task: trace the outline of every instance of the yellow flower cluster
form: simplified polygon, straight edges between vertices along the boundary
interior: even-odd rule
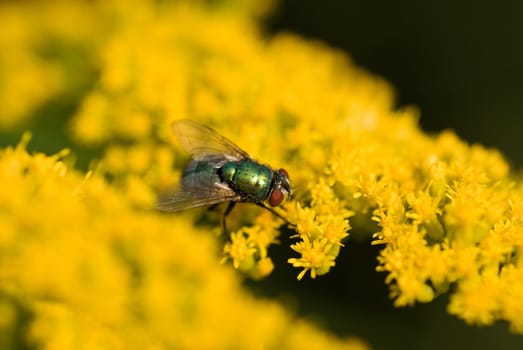
[[[91,173],[85,176],[69,168],[63,158],[68,152],[62,152],[54,156],[31,155],[24,149],[28,136],[15,148],[8,147],[0,152],[0,182],[3,186],[0,197],[0,326],[14,333],[25,328],[28,336],[22,343],[44,349],[103,349],[238,348],[310,348],[367,349],[365,344],[353,338],[339,339],[322,332],[303,319],[296,319],[275,302],[253,298],[240,288],[240,279],[228,268],[219,264],[216,243],[211,236],[198,231],[184,218],[135,209],[126,193],[115,190],[99,174]],[[15,348],[14,339],[2,337],[1,349]]]
[[[313,279],[318,275],[326,274],[335,263],[334,261],[340,251],[341,241],[348,236],[347,232],[350,228],[347,218],[352,215],[351,211],[347,210],[344,202],[339,200],[335,195],[331,187],[334,184],[326,184],[324,178],[320,178],[319,182],[313,185],[310,190],[311,196],[310,207],[302,207],[299,202],[296,203],[295,212],[290,214],[291,221],[296,222],[297,237],[301,239],[301,241],[291,246],[293,250],[299,253],[302,257],[289,259],[289,263],[296,267],[303,267],[302,272],[298,275],[298,279],[302,278],[309,269]]]
[[[51,6],[43,2],[3,2],[0,6],[0,22],[2,26],[0,33],[0,107],[0,128],[13,127],[18,125],[34,116],[37,110],[56,98],[67,98],[77,93],[86,83],[88,76],[93,73],[89,69],[91,50],[100,41],[102,29],[96,21],[95,14],[87,4],[78,1],[73,7],[65,2],[57,2]]]
[[[225,244],[224,249],[224,261],[231,259],[235,268],[245,272],[253,278],[261,278],[265,277],[271,273],[274,267],[273,263],[268,254],[268,247],[277,241],[278,233],[278,228],[281,224],[280,220],[275,219],[270,212],[260,214],[255,220],[254,226],[249,226],[243,227],[237,232],[231,233],[230,238],[230,242]]]
[[[2,203],[11,212],[0,225],[12,228],[2,240],[12,255],[3,288],[9,296],[38,315],[31,333],[36,340],[75,342],[87,336],[116,345],[130,333],[136,346],[153,339],[165,339],[167,344],[195,345],[194,329],[202,330],[197,340],[211,345],[213,325],[227,327],[219,339],[229,345],[238,336],[238,343],[282,329],[292,334],[308,327],[289,328],[290,319],[276,306],[268,306],[268,315],[248,316],[261,305],[240,293],[235,279],[214,263],[210,238],[204,239],[190,223],[204,211],[165,216],[153,213],[155,195],[174,186],[189,155],[175,145],[170,127],[172,120],[188,118],[209,125],[246,150],[253,158],[288,171],[296,195],[278,211],[292,223],[294,243],[289,248],[289,263],[300,269],[298,280],[308,272],[312,278],[330,272],[347,241],[352,220],[355,232],[382,246],[377,270],[386,272],[396,307],[429,301],[451,290],[450,312],[473,324],[490,324],[497,320],[507,320],[514,331],[523,333],[523,182],[511,176],[509,167],[498,152],[463,142],[449,130],[433,137],[425,134],[417,126],[418,114],[414,108],[395,109],[393,90],[387,83],[355,67],[346,55],[320,44],[284,34],[266,40],[252,21],[230,1],[211,7],[199,2],[137,1],[64,2],[36,6],[80,14],[94,32],[72,37],[66,28],[51,33],[77,43],[77,47],[90,47],[91,71],[97,74],[87,91],[79,99],[79,107],[69,124],[74,146],[95,146],[103,151],[95,169],[112,180],[109,185],[96,174],[82,181],[77,174],[69,174],[57,158],[30,157],[20,149],[5,152],[4,159],[27,159],[11,179],[0,182],[14,189]],[[282,221],[257,207],[244,205],[228,218],[237,228],[224,246],[224,259],[254,278],[266,277],[274,267],[267,248],[278,241]],[[20,95],[0,89],[0,97],[24,107],[5,109],[12,121],[18,119],[32,107],[26,97],[43,93],[34,87],[21,86]],[[233,332],[242,317],[260,317],[257,334]],[[27,66],[53,85],[45,58],[43,64],[27,62]],[[21,19],[26,6],[11,16],[13,26],[29,30]],[[230,302],[228,316],[221,316],[217,301]],[[16,52],[34,53],[29,44],[21,40]],[[237,1],[252,14],[260,12],[248,1]],[[160,324],[157,329],[143,328],[148,319]],[[115,296],[106,301],[95,297],[109,292]],[[76,308],[87,308],[86,316],[78,317]],[[64,76],[61,85],[77,84]],[[16,77],[7,75],[6,87]],[[108,327],[99,324],[107,316]]]

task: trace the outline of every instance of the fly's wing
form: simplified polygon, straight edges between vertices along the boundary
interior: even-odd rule
[[[211,205],[233,200],[234,201],[240,200],[240,198],[236,193],[231,190],[215,188],[207,190],[181,187],[168,194],[161,196],[158,203],[157,208],[163,211],[175,211]]]
[[[166,211],[175,211],[220,203],[233,200],[241,200],[240,196],[225,184],[221,182],[217,171],[227,160],[223,155],[205,156],[200,160],[194,159],[189,162],[184,171],[180,185],[173,190],[159,197],[157,208],[161,210]]]
[[[248,154],[232,142],[219,134],[215,131],[208,127],[189,120],[180,120],[174,122],[172,125],[173,131],[183,147],[192,155],[193,159],[199,160],[211,155],[225,155],[230,160],[239,160],[249,158]]]

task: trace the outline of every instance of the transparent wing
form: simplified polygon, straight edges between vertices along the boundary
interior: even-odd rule
[[[161,210],[168,211],[175,211],[214,204],[232,200],[239,200],[242,198],[226,184],[221,181],[217,171],[227,160],[223,154],[217,155],[207,155],[200,160],[192,159],[187,165],[184,170],[180,184],[168,193],[160,196],[157,207]]]
[[[240,196],[230,189],[222,188],[207,189],[181,187],[173,191],[160,197],[157,206],[158,209],[164,211],[177,211],[220,203],[233,200],[240,200]]]
[[[173,131],[183,147],[191,154],[194,159],[200,159],[206,156],[220,154],[227,155],[230,159],[239,160],[249,158],[249,155],[232,142],[219,134],[215,131],[208,127],[189,120],[180,120],[174,122],[172,125]]]

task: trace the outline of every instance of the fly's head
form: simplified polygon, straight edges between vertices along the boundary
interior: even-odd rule
[[[273,187],[269,197],[269,204],[273,207],[279,206],[283,201],[291,197],[292,193],[289,177],[287,171],[284,169],[279,169],[275,174],[274,182],[273,183]]]

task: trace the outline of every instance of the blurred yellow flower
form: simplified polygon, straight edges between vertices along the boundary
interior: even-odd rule
[[[367,349],[365,344],[352,338],[338,339],[323,333],[303,320],[298,328],[292,316],[276,303],[252,298],[240,288],[240,279],[219,263],[213,236],[200,234],[184,217],[160,215],[156,212],[133,209],[136,203],[150,206],[148,189],[139,178],[130,178],[124,192],[116,191],[97,173],[84,176],[65,165],[62,152],[54,156],[39,154],[29,155],[25,149],[26,138],[15,148],[7,148],[0,151],[0,183],[4,186],[0,192],[0,249],[2,256],[0,263],[0,325],[4,329],[28,328],[27,345],[35,344],[44,349],[86,349],[101,348],[114,349],[173,348],[248,348],[252,346],[270,348],[330,347],[344,349]],[[307,343],[299,336],[307,329]],[[266,269],[267,261],[262,261],[260,269]],[[33,315],[29,321],[24,316],[25,312]],[[10,345],[1,343],[3,349]],[[245,324],[257,325],[245,328]]]

